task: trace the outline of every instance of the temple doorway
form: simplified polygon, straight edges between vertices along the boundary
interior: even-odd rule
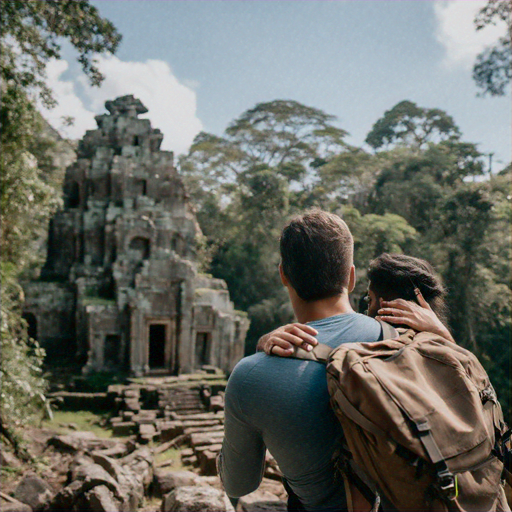
[[[166,354],[167,328],[166,324],[158,323],[154,323],[149,325],[149,369],[162,369],[166,367]]]
[[[199,368],[204,365],[209,364],[210,357],[211,333],[207,332],[197,332],[196,336],[195,353],[195,367]]]
[[[121,347],[121,335],[108,335],[105,337],[104,350],[104,355],[103,362],[104,366],[110,370],[118,369],[120,365],[122,360]]]

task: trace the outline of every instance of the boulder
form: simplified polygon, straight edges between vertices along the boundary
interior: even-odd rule
[[[19,468],[23,467],[21,462],[14,454],[7,450],[0,450],[0,467],[5,467],[7,466],[13,468]]]
[[[56,494],[46,510],[53,512],[69,512],[74,510],[74,506],[76,501],[81,495],[81,491],[83,482],[75,481],[63,488]]]
[[[176,488],[165,496],[162,502],[161,512],[232,512],[233,508],[229,500],[224,492],[209,486],[186,486]]]
[[[80,504],[78,506],[80,511],[105,512],[118,512],[122,511],[109,488],[103,485],[99,485],[84,494],[80,500]],[[127,511],[131,511],[136,509],[124,509]]]
[[[238,507],[240,508],[242,512],[263,512],[270,511],[283,512],[287,510],[287,503],[274,494],[270,493],[270,492],[259,489],[241,498],[240,498]]]
[[[155,496],[162,497],[177,487],[190,486],[195,485],[198,476],[194,473],[186,470],[180,471],[170,471],[156,470],[154,476],[154,486]]]
[[[47,442],[48,446],[52,446],[61,451],[70,452],[71,453],[87,449],[91,444],[96,444],[100,442],[99,438],[94,433],[85,431],[81,431],[63,435],[56,435],[50,438]]]
[[[137,509],[144,495],[144,490],[143,475],[136,474],[131,470],[129,466],[123,466],[113,459],[99,453],[93,453],[93,459],[95,463],[99,465],[113,477],[119,485],[120,494],[123,498],[122,508],[129,511]]]
[[[100,450],[96,450],[93,454],[96,453],[104,455],[113,458],[118,458],[123,457],[133,452],[136,448],[135,442],[129,440],[125,442],[120,441],[116,441],[116,444],[109,448]]]
[[[36,512],[42,509],[46,503],[52,499],[54,493],[49,485],[42,479],[34,473],[28,473],[23,478],[15,489],[14,496],[17,500],[30,506]]]
[[[262,491],[267,491],[279,497],[283,501],[287,501],[288,495],[281,481],[271,480],[272,479],[263,478],[258,489]]]
[[[224,488],[219,476],[197,476],[196,479],[196,485],[203,486],[210,486],[220,490],[224,490]]]
[[[119,482],[115,479],[101,466],[91,461],[86,457],[79,457],[70,468],[70,478],[72,482],[57,493],[47,509],[53,512],[86,511],[115,511],[122,510],[127,512],[136,509],[138,502],[130,501],[130,486],[123,481]]]
[[[135,451],[126,457],[119,460],[120,464],[129,469],[137,476],[138,480],[142,485],[145,493],[147,492],[153,479],[153,456],[151,452],[148,448],[142,448]]]
[[[1,492],[0,501],[0,508],[1,512],[33,512],[30,506],[15,499]]]

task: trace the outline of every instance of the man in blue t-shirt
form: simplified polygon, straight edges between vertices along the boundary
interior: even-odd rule
[[[286,485],[294,501],[289,501],[289,510],[324,511],[347,511],[343,482],[336,478],[333,456],[342,435],[341,427],[330,407],[324,365],[311,361],[277,358],[259,352],[240,361],[231,374],[225,394],[225,436],[219,460],[219,470],[226,492],[235,505],[238,498],[257,489],[263,476],[266,448],[274,456],[284,476]],[[353,265],[353,238],[347,226],[338,216],[318,210],[312,210],[291,220],[283,230],[280,242],[281,261],[280,272],[282,283],[286,287],[298,322],[308,325],[318,341],[334,347],[346,342],[375,341],[381,338],[381,325],[373,319],[356,313],[351,308],[348,296],[355,286],[355,269]]]

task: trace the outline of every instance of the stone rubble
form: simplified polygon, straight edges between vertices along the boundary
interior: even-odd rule
[[[56,494],[35,475],[27,474],[20,482],[14,498],[8,497],[12,502],[2,501],[2,510],[19,510],[25,512],[133,512],[141,508],[145,497],[153,496],[161,501],[161,511],[209,511],[233,512],[233,508],[224,492],[216,470],[216,458],[221,449],[224,433],[223,392],[226,384],[225,376],[218,372],[199,375],[135,379],[128,384],[110,386],[106,394],[113,415],[109,422],[115,438],[99,438],[91,432],[72,431],[68,433],[47,435],[47,447],[67,457],[67,479]],[[237,512],[278,511],[286,510],[286,494],[280,480],[281,475],[274,459],[267,453],[264,479],[258,490],[240,500]],[[170,449],[179,449],[184,469],[173,470],[173,458],[156,463],[155,459]],[[143,512],[155,512],[154,509],[143,508]],[[29,493],[28,488],[35,489]]]

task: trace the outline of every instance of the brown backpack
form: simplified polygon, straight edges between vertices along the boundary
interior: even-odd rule
[[[310,353],[297,349],[295,357],[327,362],[327,377],[332,406],[343,428],[351,462],[344,456],[341,464],[345,479],[349,481],[348,498],[350,510],[363,510],[359,504],[370,488],[382,495],[399,511],[473,511],[477,512],[509,510],[501,483],[503,464],[496,452],[506,429],[500,405],[485,370],[471,352],[435,334],[399,329],[394,339],[364,343],[345,343],[334,349],[320,344]],[[386,324],[384,333],[391,332]]]

